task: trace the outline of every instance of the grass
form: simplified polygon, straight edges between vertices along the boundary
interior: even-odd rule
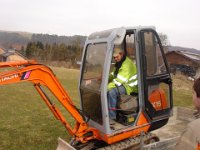
[[[15,150],[55,150],[57,145],[57,138],[60,137],[64,139],[69,140],[70,136],[66,130],[60,122],[56,120],[32,85],[32,83],[21,83],[17,84],[13,84],[4,86],[0,86],[0,150],[6,150],[4,149]],[[191,103],[192,95],[192,86],[193,82],[188,80],[183,75],[177,75],[173,77],[173,83],[174,105],[181,106],[192,107],[192,101]],[[78,85],[79,71],[77,70],[63,68],[51,67],[64,87],[69,93],[70,97],[71,97],[77,106],[79,104],[78,89]],[[70,123],[74,123],[72,119],[67,112],[65,114],[67,119]],[[59,107],[62,112],[66,112],[64,109]],[[53,97],[53,101],[58,105],[58,104]]]
[[[173,76],[173,94],[174,106],[179,106],[193,108],[192,99],[192,91],[193,81],[187,80],[187,77],[180,74],[176,74],[178,75]]]
[[[39,95],[32,85],[32,83],[18,83],[4,86],[0,86],[0,145],[0,149],[5,150],[5,149],[14,150],[26,150],[52,150],[56,149],[57,143],[57,138],[61,137],[69,140],[70,137],[63,125],[58,121],[54,117],[40,97]],[[78,95],[77,91],[78,87],[78,82],[79,70],[71,70],[63,68],[53,68],[55,74],[57,74],[59,79],[63,85],[65,89],[67,89],[71,98],[73,99],[76,104],[78,104]],[[69,114],[65,114],[69,121],[72,122],[72,118],[70,118]],[[58,105],[58,104],[53,97],[53,101]],[[60,108],[63,113],[64,109]]]

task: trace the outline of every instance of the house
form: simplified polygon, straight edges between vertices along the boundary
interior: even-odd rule
[[[16,51],[14,50],[6,50],[2,48],[0,48],[0,62],[13,61],[21,60],[25,60],[26,58]]]
[[[198,54],[182,51],[171,51],[167,53],[166,52],[166,57],[169,64],[170,65],[170,69],[172,73],[176,73],[176,71],[179,71],[189,76],[195,76],[200,74],[200,55]]]

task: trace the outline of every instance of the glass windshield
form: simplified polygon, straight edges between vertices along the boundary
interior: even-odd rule
[[[106,48],[106,44],[104,43],[102,44],[89,45],[87,49],[85,63],[82,84],[86,87],[92,90],[99,90],[101,83],[99,79],[101,78],[102,73],[104,64]]]
[[[106,51],[107,47],[106,43],[101,43],[99,44],[92,44],[88,45],[87,50],[86,48],[85,62],[83,71],[83,75],[81,83],[81,89],[82,105],[84,113],[93,120],[101,124],[102,124],[102,119],[101,100],[101,94],[100,90],[101,86],[101,78],[103,70],[103,68],[105,60]]]

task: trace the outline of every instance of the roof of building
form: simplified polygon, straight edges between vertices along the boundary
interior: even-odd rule
[[[5,53],[6,50],[0,47],[0,54]]]
[[[12,52],[6,52],[2,54],[0,54],[0,56],[7,57],[11,55],[12,55],[16,54]]]
[[[182,51],[171,51],[165,54],[167,55],[171,53],[175,53],[181,55],[194,61],[200,62],[200,55],[195,53],[193,53]]]
[[[25,59],[26,59],[23,55],[18,52],[14,50],[8,50],[2,49],[5,51],[2,53],[0,53],[0,56],[5,57],[9,57],[11,55],[17,55]]]

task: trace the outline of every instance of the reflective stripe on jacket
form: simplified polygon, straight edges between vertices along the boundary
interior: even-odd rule
[[[109,79],[112,82],[109,82],[108,86],[108,90],[110,90],[116,87],[116,85],[119,86],[123,84],[123,85],[125,88],[128,95],[132,92],[136,92],[138,91],[137,88],[138,83],[137,82],[137,72],[136,65],[132,62],[134,61],[130,60],[127,56],[126,58],[122,64],[122,65],[119,70],[116,78],[114,78],[114,73],[113,73],[115,70],[111,73]]]

